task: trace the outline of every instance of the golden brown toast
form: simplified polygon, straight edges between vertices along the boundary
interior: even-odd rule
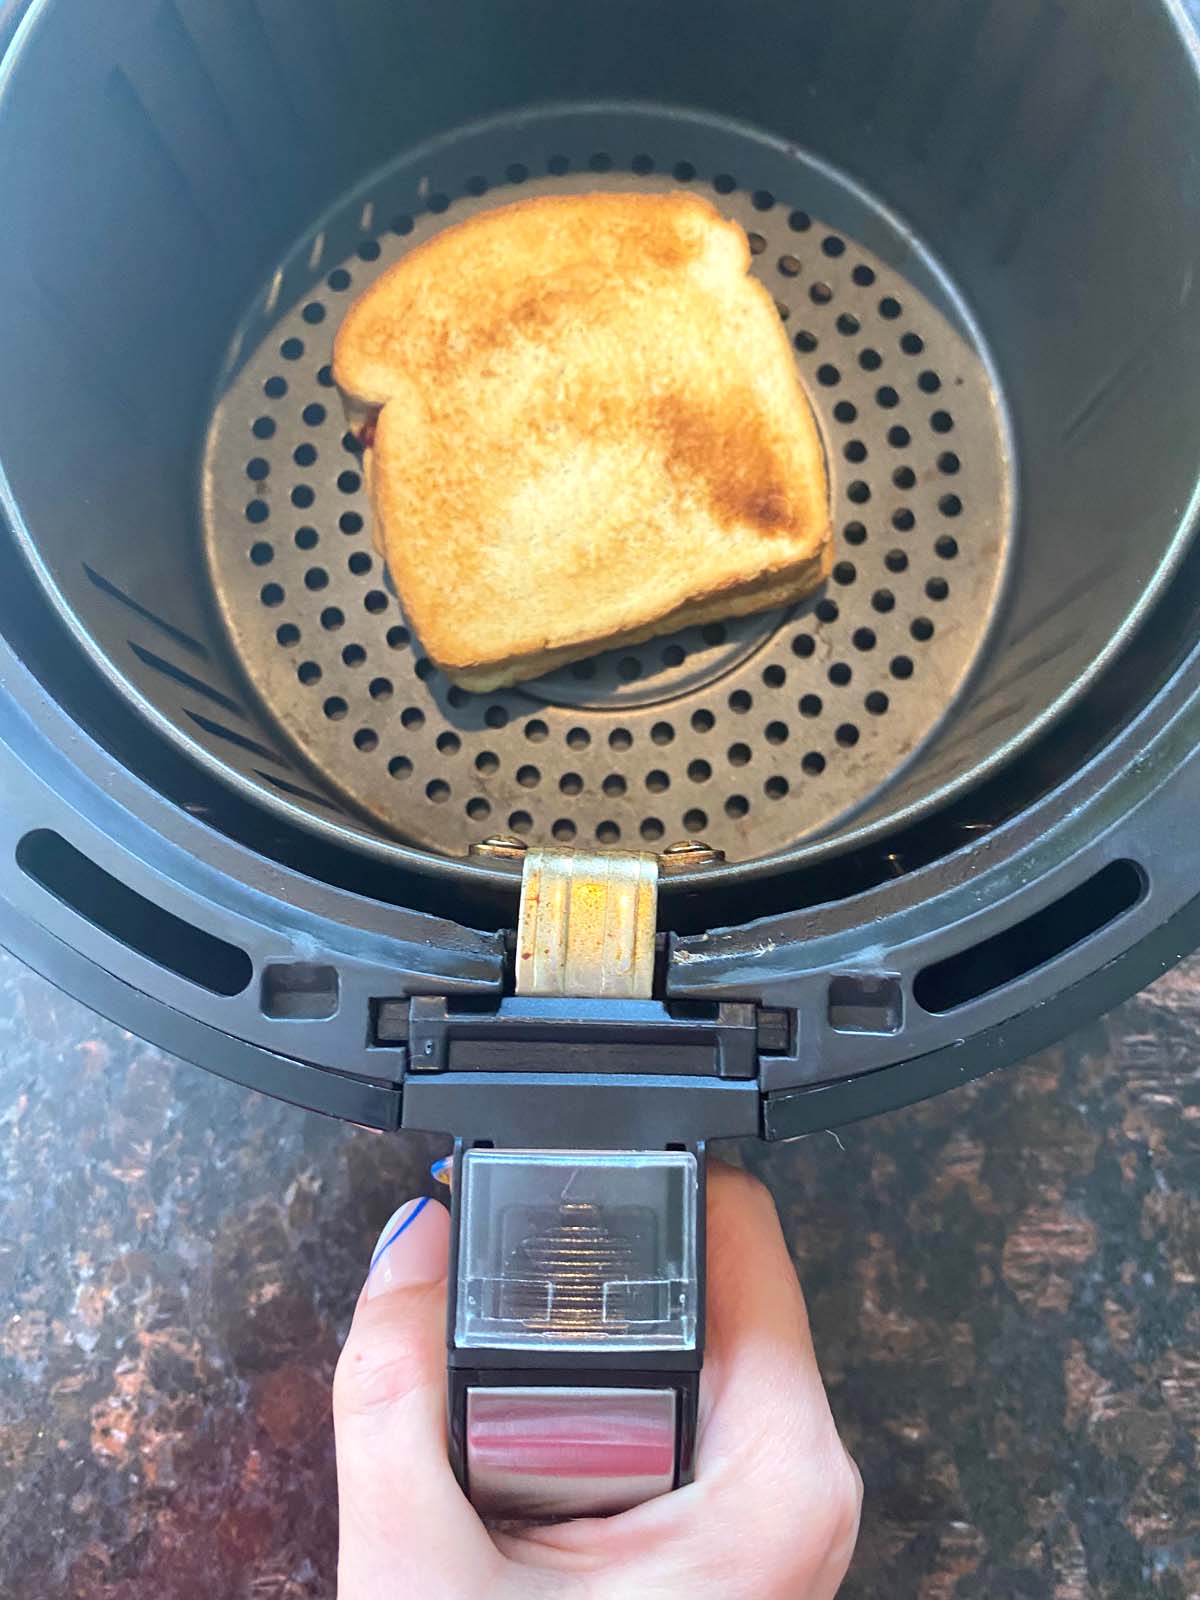
[[[483,691],[538,675],[566,662],[691,623],[761,610],[802,596],[827,576],[831,558],[828,494],[821,442],[773,301],[748,271],[750,256],[745,232],[700,198],[687,194],[597,194],[532,199],[485,212],[432,238],[388,270],[353,304],[336,337],[333,372],[353,415],[378,411],[368,469],[379,544],[410,622],[428,655],[464,688]]]

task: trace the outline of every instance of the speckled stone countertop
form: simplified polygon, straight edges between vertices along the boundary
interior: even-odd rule
[[[1200,962],[1192,962],[1111,1016],[1019,1068],[869,1125],[743,1156],[774,1188],[809,1297],[817,1344],[838,1416],[867,1483],[862,1538],[845,1596],[921,1600],[1200,1596],[1200,1295]],[[169,1059],[97,1018],[0,955],[0,1480],[0,1593],[37,1600],[298,1600],[334,1594],[336,1510],[328,1399],[333,1363],[377,1228],[401,1198],[423,1189],[437,1144],[362,1133],[260,1098]]]

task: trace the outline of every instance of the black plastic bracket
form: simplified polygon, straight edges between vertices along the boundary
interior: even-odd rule
[[[602,1070],[624,1074],[648,1073],[748,1080],[758,1074],[758,1027],[756,1006],[737,1002],[663,1002],[655,1000],[588,1000],[552,998],[506,997],[495,1002],[420,996],[410,1000],[408,1015],[408,1072],[475,1071],[569,1072]]]
[[[404,1069],[402,1126],[521,1146],[636,1149],[756,1134],[761,1128],[760,1060],[770,1049],[791,1048],[796,1031],[794,1012],[768,1012],[746,1002],[416,996],[379,1002],[374,1013],[374,1048],[394,1050]]]

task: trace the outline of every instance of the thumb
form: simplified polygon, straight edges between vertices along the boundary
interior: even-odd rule
[[[445,1311],[450,1222],[444,1205],[425,1197],[409,1202],[394,1214],[380,1236],[335,1375],[333,1400],[340,1512],[339,1593],[343,1600],[369,1600],[398,1593],[464,1593],[467,1587],[455,1579],[480,1561],[495,1562],[496,1551],[456,1483],[447,1458],[445,1418]]]

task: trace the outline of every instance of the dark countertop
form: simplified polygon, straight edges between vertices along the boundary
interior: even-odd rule
[[[1200,1295],[1200,960],[1095,1025],[1021,1067],[879,1121],[744,1157],[775,1189],[802,1274],[834,1407],[867,1483],[863,1535],[846,1596],[931,1600],[1200,1596]],[[0,1592],[43,1600],[292,1600],[333,1594],[336,1513],[328,1389],[335,1356],[377,1229],[401,1198],[428,1187],[427,1166],[442,1145],[359,1132],[254,1096],[162,1055],[91,1014],[0,954],[0,1486]]]

